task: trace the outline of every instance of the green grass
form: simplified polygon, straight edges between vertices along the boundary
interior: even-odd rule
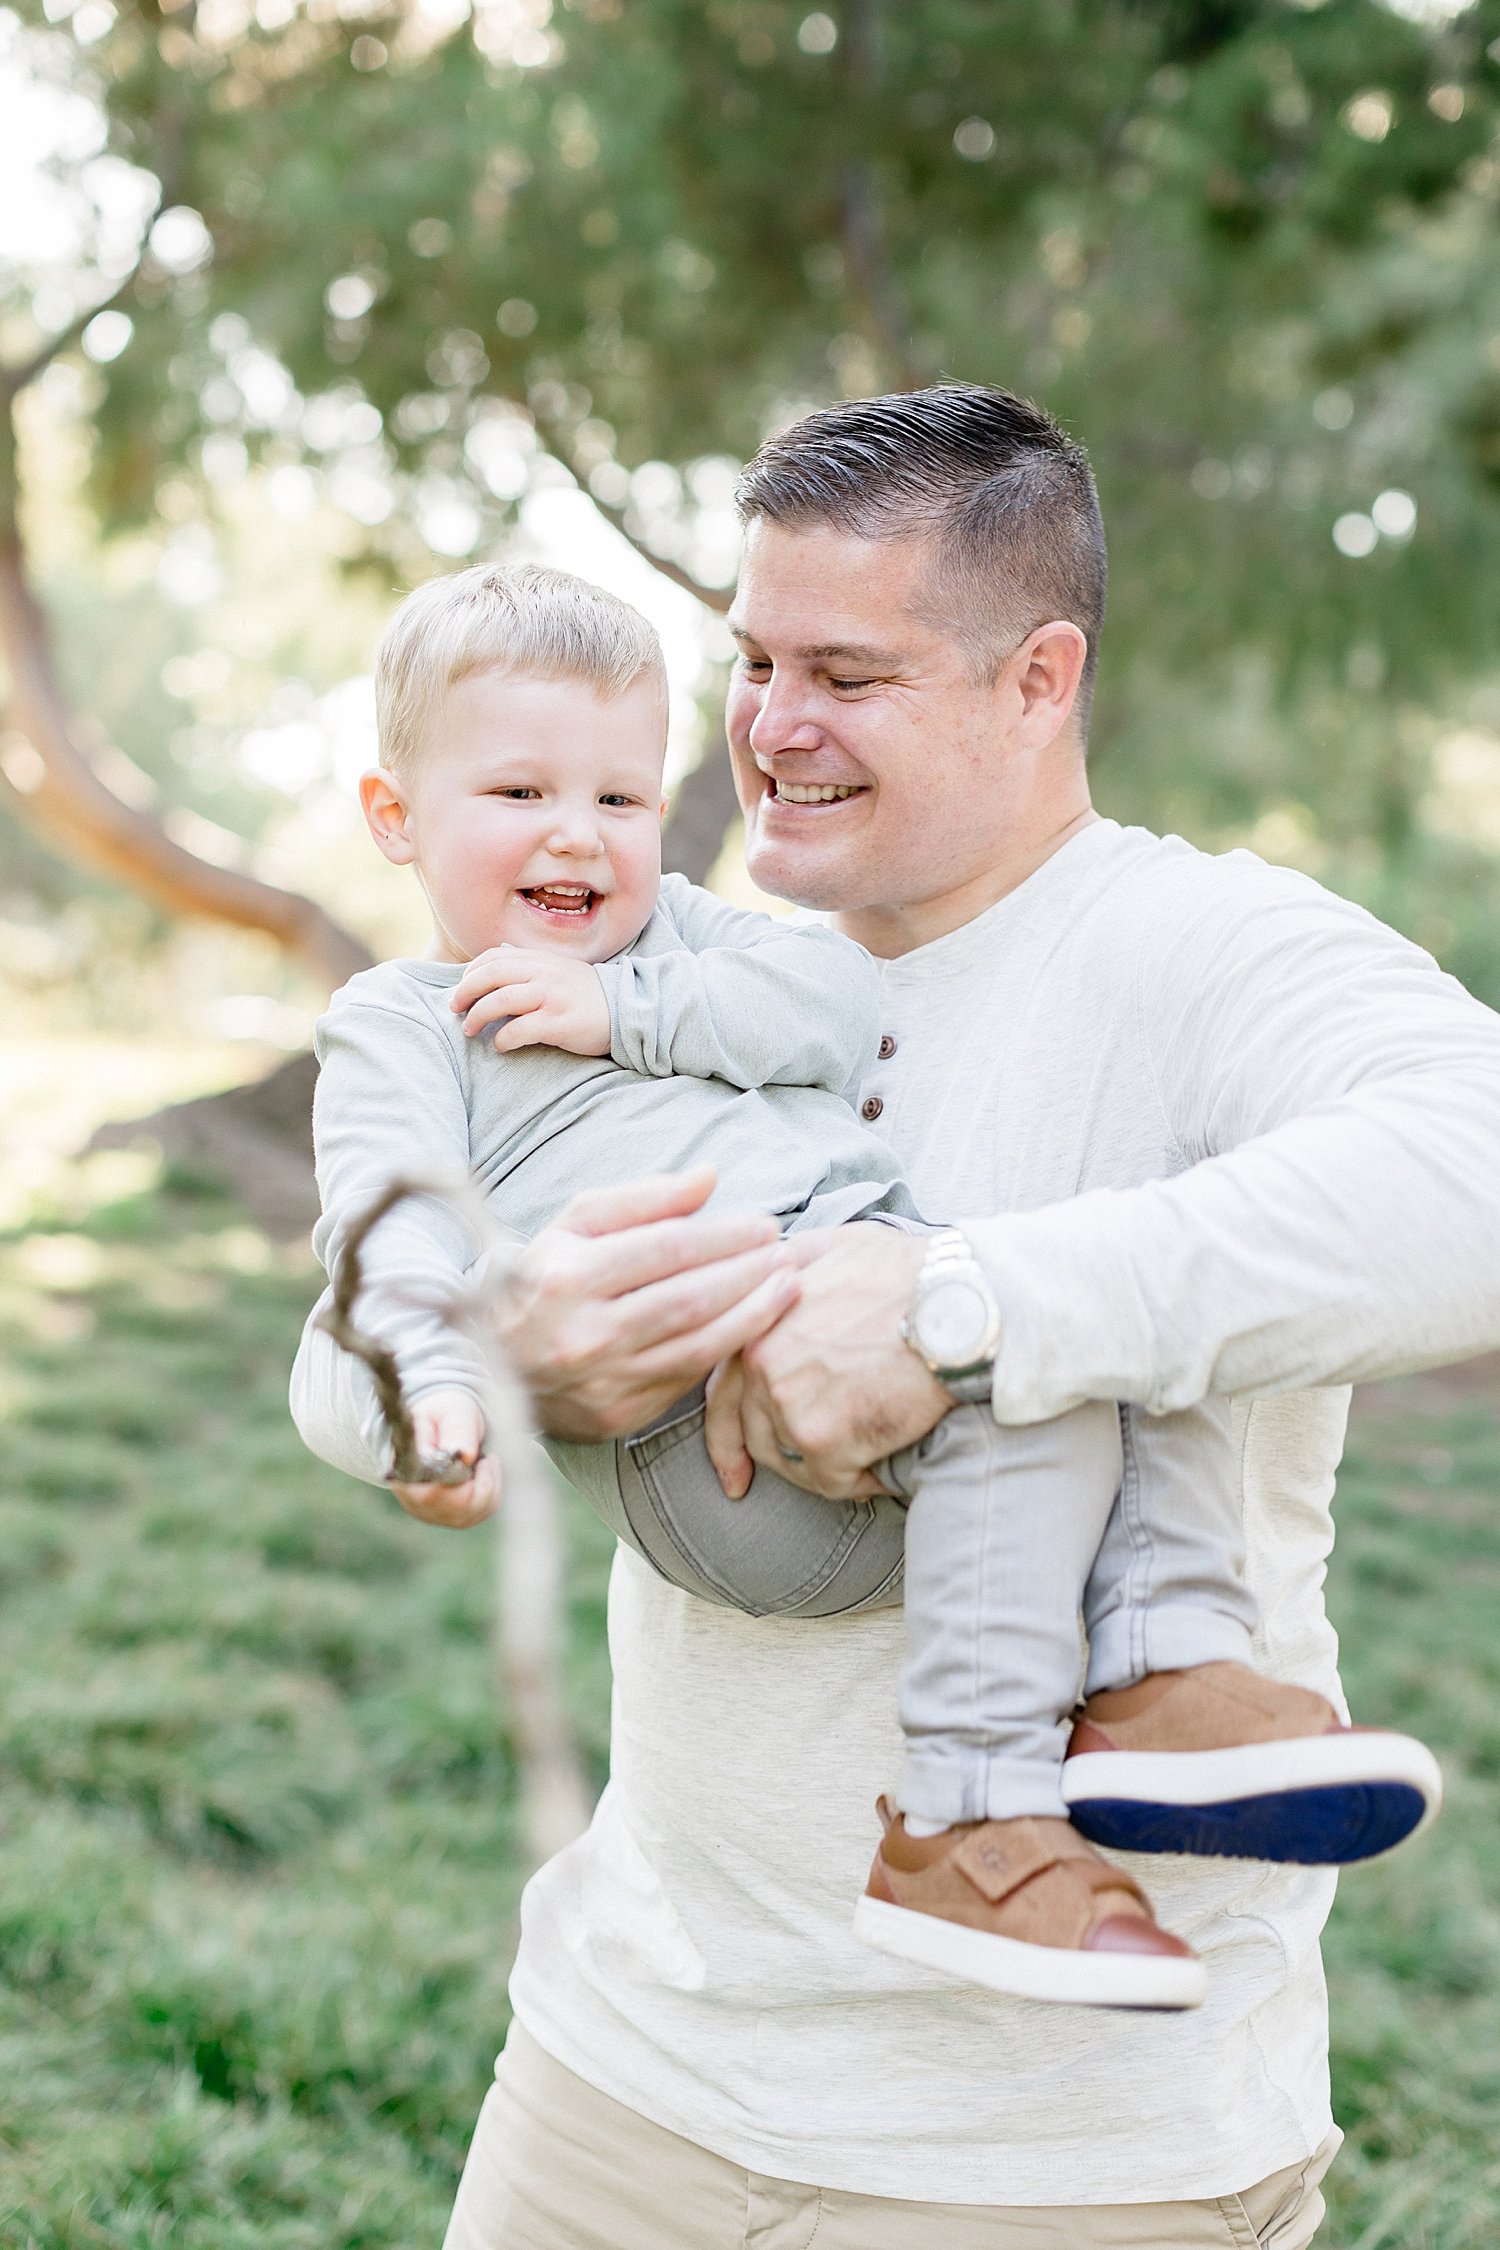
[[[1331,2183],[1328,2250],[1491,2250],[1500,2234],[1500,1859],[1495,1848],[1500,1801],[1500,1387],[1465,1382],[1460,1376],[1377,1391],[1358,1417],[1340,1481],[1339,1536],[1330,1601],[1344,1641],[1344,1669],[1355,1714],[1361,1721],[1399,1723],[1427,1739],[1444,1762],[1447,1807],[1437,1829],[1404,1854],[1346,1877],[1326,1947],[1333,2013],[1335,2112],[1348,2137]]]
[[[233,1209],[178,1184],[0,1238],[0,2239],[5,2249],[436,2250],[468,2130],[502,2031],[518,1884],[511,1764],[491,1680],[485,1536],[436,1535],[305,1457],[285,1416],[285,1374],[314,1277],[302,1256],[273,1250]],[[1500,1874],[1492,1845],[1500,1799],[1500,1391],[1404,1388],[1360,1422],[1344,1481],[1334,1597],[1357,1714],[1413,1724],[1445,1757],[1451,1806],[1431,1840],[1347,1881],[1330,1941],[1338,2112],[1351,2138],[1335,2174],[1328,2250],[1490,2250],[1500,2194]],[[574,1696],[592,1757],[604,1760],[603,1534],[575,1517]]]
[[[33,2250],[104,2244],[196,2250],[412,2250],[439,2242],[466,2138],[502,2032],[518,1888],[511,1767],[489,1661],[488,1536],[436,1535],[306,1457],[286,1418],[286,1369],[314,1279],[304,1258],[272,1252],[230,1209],[193,1195],[151,1194],[0,1249],[4,1420],[0,1496],[0,2244]],[[575,1523],[578,1711],[601,1772],[604,1753],[603,1536]]]

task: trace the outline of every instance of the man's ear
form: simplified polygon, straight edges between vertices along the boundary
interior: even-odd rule
[[[376,768],[362,775],[359,784],[359,796],[366,823],[377,846],[388,860],[397,865],[410,865],[415,860],[415,844],[410,831],[411,809],[409,795],[398,778],[388,770]]]
[[[1021,706],[1022,728],[1034,749],[1045,749],[1063,731],[1074,706],[1088,653],[1088,642],[1080,628],[1069,620],[1056,620],[1038,627],[1029,635],[1012,660],[1016,688]]]

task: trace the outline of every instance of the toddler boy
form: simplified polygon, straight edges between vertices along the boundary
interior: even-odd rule
[[[1436,1810],[1440,1781],[1429,1753],[1403,1736],[1344,1728],[1324,1699],[1250,1670],[1251,1603],[1240,1574],[1237,1502],[1222,1420],[1214,1405],[1154,1420],[1097,1401],[1033,1428],[1001,1428],[986,1404],[958,1403],[923,1443],[883,1466],[886,1498],[833,1505],[761,1470],[745,1503],[726,1502],[702,1446],[702,1400],[690,1400],[623,1445],[594,1448],[578,1480],[615,1530],[678,1586],[758,1614],[830,1615],[894,1603],[904,1570],[908,1650],[899,1693],[906,1762],[855,1928],[881,1948],[1009,1994],[1082,2004],[1182,2008],[1202,2000],[1205,1972],[1185,1943],[1160,1929],[1137,1882],[1086,1842],[1327,1863],[1387,1850]],[[468,570],[419,588],[391,621],[376,666],[383,766],[360,784],[367,824],[388,859],[415,867],[434,917],[430,954],[354,977],[318,1026],[319,1256],[333,1269],[352,1225],[394,1174],[469,1171],[502,1224],[529,1239],[582,1188],[710,1163],[723,1205],[772,1212],[788,1232],[871,1219],[963,1242],[916,1213],[893,1156],[853,1113],[861,1078],[879,1049],[879,977],[868,955],[830,930],[740,913],[659,868],[666,702],[660,648],[638,613],[568,574],[530,567]],[[362,1321],[394,1349],[424,1451],[459,1455],[476,1475],[443,1505],[448,1520],[476,1519],[494,1503],[478,1349],[444,1318],[477,1248],[454,1209],[427,1198],[398,1205],[367,1238]],[[1081,1612],[1088,1634],[1087,1701],[1077,1724]],[[372,1391],[366,1434],[383,1445]]]

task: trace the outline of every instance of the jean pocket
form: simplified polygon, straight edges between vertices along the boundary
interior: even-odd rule
[[[825,1616],[890,1605],[900,1597],[905,1512],[894,1499],[830,1503],[760,1467],[745,1499],[730,1502],[722,1492],[703,1443],[704,1406],[696,1402],[621,1447],[620,1483],[624,1508],[642,1552],[673,1583],[749,1615]]]

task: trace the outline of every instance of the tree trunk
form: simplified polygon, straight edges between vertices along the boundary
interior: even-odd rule
[[[47,619],[29,583],[18,521],[16,441],[11,398],[0,418],[0,639],[10,671],[10,722],[29,741],[41,764],[33,787],[11,784],[8,794],[20,817],[58,852],[133,889],[170,914],[207,916],[266,933],[307,964],[330,990],[372,962],[368,949],[313,900],[236,870],[216,867],[175,842],[153,816],[125,803],[106,786],[79,745],[56,664]]]
[[[694,883],[703,884],[718,858],[727,832],[739,809],[727,747],[722,741],[709,749],[697,767],[691,770],[678,786],[663,833],[662,856],[664,871],[681,873]]]

